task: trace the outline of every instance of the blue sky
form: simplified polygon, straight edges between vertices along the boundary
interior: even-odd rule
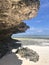
[[[21,34],[20,33],[16,35],[28,35],[32,34],[30,35],[49,35],[49,0],[40,0],[40,8],[36,17],[29,20],[28,20],[23,21],[28,25],[30,26],[30,30],[29,28],[25,33],[21,33]]]

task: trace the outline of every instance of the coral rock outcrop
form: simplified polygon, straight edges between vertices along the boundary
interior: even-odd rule
[[[40,2],[39,0],[0,0],[0,59],[3,55],[4,57],[4,53],[5,55],[8,49],[9,51],[9,49],[8,45],[14,42],[15,43],[13,40],[12,38],[11,40],[11,35],[17,33],[21,33],[26,31],[29,27],[26,23],[23,22],[23,20],[26,20],[32,18],[36,16],[39,8]]]
[[[39,0],[0,0],[0,40],[6,39],[7,38],[11,36],[12,34],[17,33],[23,32],[27,30],[27,28],[29,28],[29,26],[28,26],[23,22],[21,21],[25,20],[35,17],[38,11],[40,3]]]

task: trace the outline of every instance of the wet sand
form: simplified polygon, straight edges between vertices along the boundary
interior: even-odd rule
[[[22,58],[21,59],[20,55],[16,54],[9,54],[5,56],[1,59],[0,60],[0,65],[49,65],[49,47],[45,46],[43,47],[39,46],[27,45],[29,46],[25,46],[23,47],[27,47],[34,50],[35,51],[39,54],[39,61],[35,63],[36,62],[29,61],[28,59]]]

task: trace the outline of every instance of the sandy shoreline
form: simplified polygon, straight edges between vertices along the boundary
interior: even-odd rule
[[[27,60],[23,60],[23,64],[21,65],[49,65],[49,47],[47,47],[35,46],[30,45],[28,46],[27,47],[35,51],[39,54],[39,61],[35,63],[33,62],[31,62]],[[24,47],[26,47],[25,45]]]
[[[3,57],[2,59],[0,60],[0,65],[49,65],[49,47],[48,46],[33,46],[33,45],[28,45],[23,47],[27,47],[37,52],[39,54],[39,61],[35,63],[28,60],[28,59],[22,58],[20,57],[20,55],[16,54],[15,55],[14,54],[10,54]],[[18,57],[18,59],[15,58]],[[18,60],[18,59],[20,59]],[[20,61],[21,61],[21,62]]]
[[[23,45],[31,45],[42,46],[49,46],[49,39],[39,39],[27,38],[14,38],[20,41],[16,43],[21,43]]]

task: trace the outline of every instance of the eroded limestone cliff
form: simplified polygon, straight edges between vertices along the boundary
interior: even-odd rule
[[[0,58],[5,55],[4,54],[6,54],[8,50],[13,48],[13,46],[16,46],[16,48],[22,45],[21,44],[18,45],[17,44],[15,45],[16,42],[15,40],[11,39],[11,35],[16,33],[22,33],[22,32],[25,32],[30,27],[27,24],[22,21],[25,20],[35,17],[37,15],[38,9],[39,9],[40,1],[39,0],[0,0]],[[19,41],[17,40],[17,41]],[[15,48],[15,47],[14,48]]]
[[[21,21],[35,17],[38,11],[40,3],[39,0],[0,0],[0,40],[1,40],[5,39],[9,37],[13,34],[16,33],[24,32],[30,27],[27,25],[23,22]]]

